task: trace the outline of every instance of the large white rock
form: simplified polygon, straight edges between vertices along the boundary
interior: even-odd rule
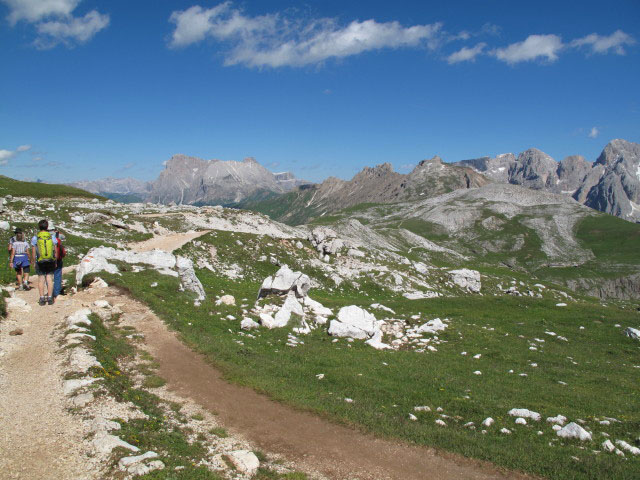
[[[243,473],[249,476],[253,476],[257,471],[260,465],[260,461],[254,453],[248,450],[238,450],[227,454],[230,460],[239,472]]]
[[[7,221],[0,221],[0,230],[2,230],[6,231],[10,230],[10,223]]]
[[[377,323],[375,316],[367,311],[355,305],[342,307],[338,313],[337,320],[331,320],[328,332],[331,336],[345,337],[350,337],[360,339],[371,339],[380,329]]]
[[[92,248],[82,260],[76,270],[76,284],[80,284],[84,276],[90,273],[94,273],[100,271],[106,271],[110,273],[117,274],[118,270],[116,266],[108,262],[108,260],[116,260],[131,264],[136,264],[140,263],[149,265],[158,270],[162,270],[173,269],[176,265],[176,258],[173,254],[157,249],[145,252],[135,252],[127,250],[119,250],[114,248],[101,246]]]
[[[258,299],[271,294],[283,295],[293,291],[297,297],[305,297],[311,286],[311,282],[308,276],[300,272],[293,272],[287,265],[283,265],[274,276],[266,277],[258,293]]]
[[[176,265],[183,287],[187,290],[194,292],[197,296],[198,300],[204,300],[206,296],[204,289],[200,281],[197,277],[194,270],[192,261],[190,259],[180,256],[176,257]]]
[[[557,435],[562,438],[566,438],[571,439],[573,438],[578,439],[581,441],[591,441],[592,439],[591,434],[575,422],[568,423],[569,424],[557,431]]]
[[[514,408],[507,413],[511,416],[526,418],[531,419],[535,421],[540,421],[542,417],[539,413],[526,409]]]
[[[474,270],[463,268],[464,269],[453,270],[449,271],[449,275],[452,281],[457,285],[462,288],[475,293],[479,293],[481,289],[481,277],[479,272]]]
[[[623,333],[627,336],[633,339],[640,340],[640,330],[630,327],[629,327],[625,329]]]

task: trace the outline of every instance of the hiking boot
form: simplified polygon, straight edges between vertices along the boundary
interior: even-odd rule
[[[24,286],[22,285],[21,284],[18,288],[19,291],[21,291],[25,290]]]
[[[54,303],[54,298],[52,297],[48,297],[47,301],[48,305],[53,305]]]
[[[31,288],[28,283],[24,283],[23,286],[25,291],[27,291],[31,290]]]
[[[39,301],[39,305],[42,306],[44,306],[46,303],[46,298],[44,297],[40,297]]]

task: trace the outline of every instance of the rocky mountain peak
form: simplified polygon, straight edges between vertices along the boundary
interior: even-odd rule
[[[425,159],[421,161],[418,163],[418,167],[420,167],[430,165],[439,165],[443,164],[443,162],[442,158],[437,155],[435,155],[435,156],[429,159]]]
[[[607,144],[598,158],[595,163],[603,165],[611,165],[623,159],[627,159],[636,163],[640,160],[640,144],[631,142],[621,139],[614,139]]]

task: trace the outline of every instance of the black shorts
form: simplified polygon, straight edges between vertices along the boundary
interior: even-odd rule
[[[21,271],[21,269],[23,273],[30,273],[30,266],[26,266],[22,267],[23,266],[17,266],[19,267],[15,267],[15,271],[18,273],[22,272]]]
[[[56,267],[56,262],[54,261],[52,262],[37,262],[37,271],[38,275],[44,275],[53,274]]]

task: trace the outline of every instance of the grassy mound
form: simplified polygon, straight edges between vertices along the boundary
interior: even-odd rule
[[[26,182],[17,180],[4,176],[0,175],[0,196],[10,195],[15,196],[28,196],[38,198],[68,198],[72,197],[81,198],[104,198],[92,193],[77,188],[64,185],[39,183],[37,182]]]

